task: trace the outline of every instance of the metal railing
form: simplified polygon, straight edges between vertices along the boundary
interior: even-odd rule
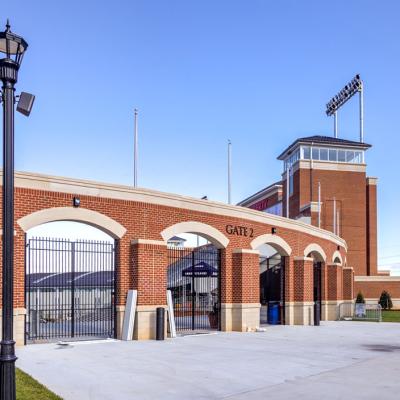
[[[371,321],[382,322],[382,307],[378,304],[349,303],[343,303],[339,305],[339,320],[367,321]]]
[[[220,312],[220,251],[213,246],[210,244],[193,249],[189,248],[168,248],[167,289],[171,291],[176,327],[177,332],[205,330],[215,330],[219,328]]]
[[[42,238],[30,238],[27,244],[27,251],[25,285],[25,296],[27,312],[26,323],[26,335],[27,341],[46,340],[87,336],[92,337],[114,337],[115,315],[114,307],[115,279],[115,255],[113,243],[96,241],[71,241],[62,239]]]

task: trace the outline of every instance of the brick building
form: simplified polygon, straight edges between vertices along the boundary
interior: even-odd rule
[[[280,322],[287,324],[313,324],[315,301],[320,305],[320,314],[323,320],[336,319],[339,305],[344,302],[353,302],[353,267],[348,262],[348,246],[345,240],[332,232],[304,222],[247,208],[144,189],[28,173],[17,173],[15,177],[15,230],[14,323],[15,337],[19,345],[31,341],[84,336],[121,336],[128,290],[137,290],[137,302],[133,338],[138,339],[155,338],[155,315],[157,307],[167,307],[167,288],[172,292],[176,317],[182,324],[183,329],[219,329],[225,331],[245,331],[260,326],[260,265],[273,264],[274,271],[280,278]],[[99,273],[103,264],[102,257],[110,255],[109,251],[96,251],[95,263],[86,250],[79,250],[79,245],[94,249],[96,244],[74,243],[63,240],[26,241],[31,228],[55,221],[76,221],[96,227],[109,234],[115,245],[113,262]],[[180,246],[168,246],[169,239],[188,233],[200,235],[208,241],[207,245],[181,251]],[[277,187],[271,187],[270,192],[277,202],[285,194]],[[94,287],[96,276],[103,274],[102,285],[108,280],[111,285],[101,288]],[[263,246],[269,246],[275,254],[259,259]],[[169,272],[173,265],[178,276]],[[40,275],[46,265],[46,275]],[[79,280],[79,291],[74,287]],[[196,318],[202,322],[195,326]],[[95,265],[95,274],[90,268]]]
[[[239,205],[266,212],[271,212],[310,224],[332,232],[346,240],[348,250],[345,262],[354,268],[356,292],[361,291],[369,302],[376,302],[384,288],[392,294],[395,305],[400,306],[400,279],[388,276],[387,271],[378,272],[377,263],[377,179],[366,176],[366,151],[372,146],[365,143],[324,136],[312,136],[297,139],[277,157],[283,164],[283,172],[280,181],[273,184],[240,202]]]

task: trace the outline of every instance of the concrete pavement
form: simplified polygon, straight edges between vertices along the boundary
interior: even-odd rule
[[[210,335],[188,336],[162,342],[144,341],[76,344],[66,347],[61,347],[55,344],[38,344],[19,348],[17,365],[65,399],[96,400],[114,399],[167,400],[194,399],[298,399],[397,399],[400,392],[400,324],[355,322],[325,322],[319,327],[293,326],[274,326],[261,333],[221,333]]]

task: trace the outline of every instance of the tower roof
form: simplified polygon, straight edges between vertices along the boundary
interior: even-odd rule
[[[330,146],[361,149],[365,150],[371,147],[370,144],[354,141],[332,137],[330,136],[315,135],[313,136],[299,138],[296,140],[281,153],[277,158],[278,160],[282,160],[286,158],[286,156],[290,155],[295,148],[302,144],[309,145],[317,145]]]

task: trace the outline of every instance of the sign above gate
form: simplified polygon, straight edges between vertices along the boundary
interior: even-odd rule
[[[228,224],[225,229],[228,234],[232,235],[248,237],[252,238],[253,236],[253,228],[248,227],[244,226],[234,225]]]

